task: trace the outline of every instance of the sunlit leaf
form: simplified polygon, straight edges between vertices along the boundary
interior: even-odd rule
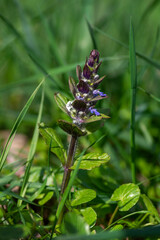
[[[87,207],[89,208],[81,209],[81,212],[85,220],[88,224],[93,226],[93,223],[94,225],[97,219],[97,215],[93,208],[91,207]]]
[[[111,197],[112,202],[113,201],[117,201],[120,209],[120,211],[127,211],[131,208],[138,202],[140,195],[140,190],[138,186],[132,183],[128,183],[130,184],[124,184],[120,186],[120,187],[116,189]]]
[[[39,200],[38,204],[41,205],[43,205],[51,199],[54,193],[53,190],[52,192],[48,192],[43,199]]]
[[[80,164],[79,170],[80,169],[90,170],[96,167],[98,167],[102,164],[103,164],[107,163],[110,159],[110,156],[106,153],[101,154],[99,153],[91,153],[84,155]],[[76,166],[78,162],[78,161],[77,159],[71,169],[75,169]]]
[[[76,191],[74,195],[75,199],[73,201],[72,199],[71,206],[76,206],[81,204],[86,203],[92,200],[96,197],[96,192],[94,190],[90,189],[82,189],[84,190],[80,190]]]

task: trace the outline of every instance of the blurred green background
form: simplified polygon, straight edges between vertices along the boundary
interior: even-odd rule
[[[97,152],[107,152],[111,155],[110,170],[105,176],[113,183],[117,178],[121,183],[131,181],[130,166],[130,116],[131,112],[130,97],[129,51],[127,47],[129,43],[129,32],[130,18],[131,16],[135,32],[136,51],[154,60],[155,65],[137,56],[138,86],[157,97],[156,99],[137,88],[136,127],[136,148],[137,154],[136,159],[137,177],[138,181],[144,181],[144,187],[147,187],[147,193],[156,202],[160,196],[159,174],[160,170],[160,99],[159,82],[160,74],[160,51],[159,24],[160,2],[156,0],[151,1],[141,0],[124,0],[120,1],[106,0],[34,0],[30,1],[24,0],[0,0],[0,7],[0,113],[0,130],[10,130],[23,106],[42,78],[46,76],[45,93],[45,100],[42,120],[50,126],[54,127],[62,137],[67,148],[66,135],[58,128],[56,121],[60,118],[65,120],[66,116],[57,108],[54,99],[54,93],[58,91],[71,98],[69,91],[68,82],[69,75],[76,78],[76,64],[83,65],[91,50],[96,46],[100,53],[103,62],[100,69],[100,76],[107,75],[100,87],[102,91],[108,94],[109,98],[98,103],[98,107],[107,114],[109,109],[110,119],[106,121],[103,127],[96,132],[80,139],[79,148],[87,147],[90,143],[105,133],[106,137],[95,147]],[[18,131],[27,136],[29,142],[30,141],[36,120],[40,101],[41,90],[39,91]],[[39,164],[45,164],[43,150],[46,151],[44,144],[40,136],[37,152],[42,153],[39,158]],[[146,179],[154,176],[151,183]]]

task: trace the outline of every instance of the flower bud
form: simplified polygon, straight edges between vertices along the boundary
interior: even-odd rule
[[[96,50],[92,50],[90,54],[90,57],[94,57],[93,58],[96,62],[97,64],[99,61],[99,52]]]

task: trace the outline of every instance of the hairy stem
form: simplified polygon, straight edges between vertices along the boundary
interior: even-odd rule
[[[60,202],[63,194],[64,193],[69,181],[71,173],[71,169],[70,168],[72,167],[74,160],[74,156],[76,148],[76,145],[78,137],[76,136],[72,136],[71,139],[68,151],[67,161],[65,166],[64,168],[64,172],[61,188],[61,193],[59,202]],[[59,226],[62,220],[65,207],[64,207],[61,212],[61,213],[57,222],[57,223]]]

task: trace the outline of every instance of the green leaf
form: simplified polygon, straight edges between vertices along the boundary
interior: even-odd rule
[[[94,225],[97,219],[97,215],[95,211],[94,211],[92,207],[87,207],[89,208],[82,209],[80,210],[85,220],[88,224],[93,226],[93,223]]]
[[[83,235],[81,234],[85,235],[90,233],[89,226],[84,220],[82,216],[76,214],[76,213],[71,212],[66,214],[65,215],[62,223],[61,230],[63,234],[74,234]]]
[[[80,165],[79,169],[90,170],[96,167],[98,167],[102,164],[103,164],[107,163],[110,159],[110,156],[106,153],[101,154],[99,153],[91,153],[84,155],[80,164]],[[80,159],[76,160],[74,164],[71,168],[71,169],[75,169],[76,166],[79,160]]]
[[[68,99],[66,97],[59,93],[55,93],[54,97],[55,97],[56,102],[59,108],[64,112],[68,114],[67,112],[66,105],[68,101]]]
[[[144,194],[141,195],[141,196],[145,205],[147,209],[150,213],[151,215],[155,216],[158,222],[160,223],[160,217],[158,213],[156,208],[154,206],[150,199]]]
[[[64,148],[60,138],[58,136],[54,131],[53,128],[50,128],[44,125],[46,124],[42,123],[41,123],[39,127],[40,133],[43,137],[45,141],[48,146],[52,146],[50,148],[53,153],[56,154],[56,155],[64,165],[66,157],[66,152]]]
[[[104,114],[99,115],[101,116],[96,116],[94,115],[89,118],[85,119],[84,121],[85,123],[89,123],[102,120],[102,119],[106,119],[110,118],[110,117]]]
[[[43,199],[39,200],[38,203],[39,205],[43,205],[51,199],[54,193],[53,190],[52,192],[48,192]]]
[[[112,202],[113,201],[117,201],[120,209],[120,211],[127,211],[131,208],[138,202],[140,195],[140,190],[138,186],[132,183],[128,183],[130,184],[124,184],[120,186],[120,187],[115,190],[111,197]]]
[[[1,240],[3,237],[3,240],[11,240],[27,237],[30,233],[30,231],[28,227],[27,226],[19,225],[14,225],[10,226],[1,226],[0,229],[0,234],[1,238],[0,236]]]
[[[75,192],[74,197],[75,195],[75,199],[73,201],[72,199],[71,206],[76,206],[81,204],[86,203],[92,200],[96,197],[96,192],[94,190],[90,189],[82,189],[84,190],[79,190]]]
[[[81,130],[78,126],[72,123],[68,122],[64,120],[58,120],[58,123],[59,127],[69,134],[75,136],[80,136],[78,137],[86,135],[86,131],[85,130]]]

